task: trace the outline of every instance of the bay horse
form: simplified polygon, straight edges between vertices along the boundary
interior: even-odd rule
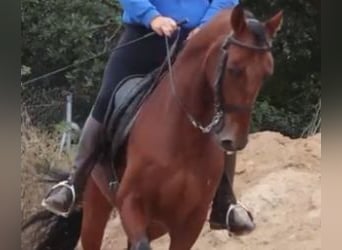
[[[69,218],[58,217],[55,229],[46,232],[49,249],[74,249],[80,235],[83,250],[100,250],[105,227],[113,207],[117,208],[124,230],[128,238],[129,249],[144,250],[151,249],[150,242],[168,233],[170,237],[170,250],[190,250],[197,239],[205,222],[208,211],[223,172],[223,153],[232,154],[244,148],[247,143],[252,109],[265,78],[273,73],[274,64],[271,50],[271,43],[281,25],[282,19],[281,11],[265,22],[260,22],[254,18],[246,17],[243,8],[239,5],[232,9],[222,11],[189,40],[177,57],[172,67],[172,72],[167,73],[162,77],[158,86],[143,104],[130,133],[125,150],[125,160],[119,167],[120,185],[115,193],[108,188],[108,161],[97,164],[88,182],[84,196],[82,210],[75,211]],[[209,124],[206,128],[199,124]]]

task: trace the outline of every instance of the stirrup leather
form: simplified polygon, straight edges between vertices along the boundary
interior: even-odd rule
[[[71,191],[72,197],[72,201],[70,206],[69,207],[68,211],[64,212],[61,212],[46,204],[45,199],[43,199],[42,204],[42,206],[52,212],[57,215],[63,216],[63,217],[67,218],[73,209],[74,206],[76,201],[76,194],[75,190],[74,185],[72,185],[68,184],[68,181],[62,181],[53,186],[50,190],[46,196],[47,197],[49,196],[51,192],[57,188],[62,186],[65,187]]]

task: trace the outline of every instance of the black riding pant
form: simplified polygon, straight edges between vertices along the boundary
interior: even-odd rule
[[[137,42],[116,50],[114,49],[111,53],[104,72],[101,88],[92,111],[92,117],[103,124],[105,115],[110,99],[115,88],[124,78],[134,74],[147,74],[159,66],[160,66],[165,58],[166,53],[165,42],[164,38],[157,35],[154,35]],[[131,25],[125,25],[125,28],[118,42],[117,46],[120,46],[143,36],[151,31],[151,30],[141,26]],[[184,40],[188,32],[189,31],[182,30],[180,40]]]

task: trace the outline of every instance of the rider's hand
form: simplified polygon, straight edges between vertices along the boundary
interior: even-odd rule
[[[153,19],[152,20],[150,24],[151,28],[159,35],[162,36],[166,36],[170,37],[175,30],[177,29],[177,25],[176,21],[171,18],[162,16],[158,16]]]

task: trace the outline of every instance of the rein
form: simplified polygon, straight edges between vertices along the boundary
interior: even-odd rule
[[[272,50],[270,43],[265,46],[257,46],[252,44],[248,44],[240,41],[234,37],[234,33],[229,34],[222,44],[221,48],[222,54],[220,55],[219,64],[217,68],[217,76],[214,83],[215,92],[214,99],[214,113],[212,117],[210,122],[206,125],[204,125],[196,119],[186,109],[184,104],[177,94],[173,75],[171,57],[173,55],[179,39],[180,33],[178,29],[176,38],[171,48],[170,47],[167,37],[165,37],[166,50],[167,54],[167,60],[170,82],[172,93],[174,97],[177,101],[179,105],[191,123],[194,127],[199,129],[202,133],[207,134],[213,132],[218,133],[222,130],[223,126],[223,119],[225,114],[235,112],[247,112],[251,110],[251,107],[225,103],[222,93],[222,89],[223,81],[225,77],[227,61],[229,56],[228,49],[231,44],[248,49],[264,52]]]

